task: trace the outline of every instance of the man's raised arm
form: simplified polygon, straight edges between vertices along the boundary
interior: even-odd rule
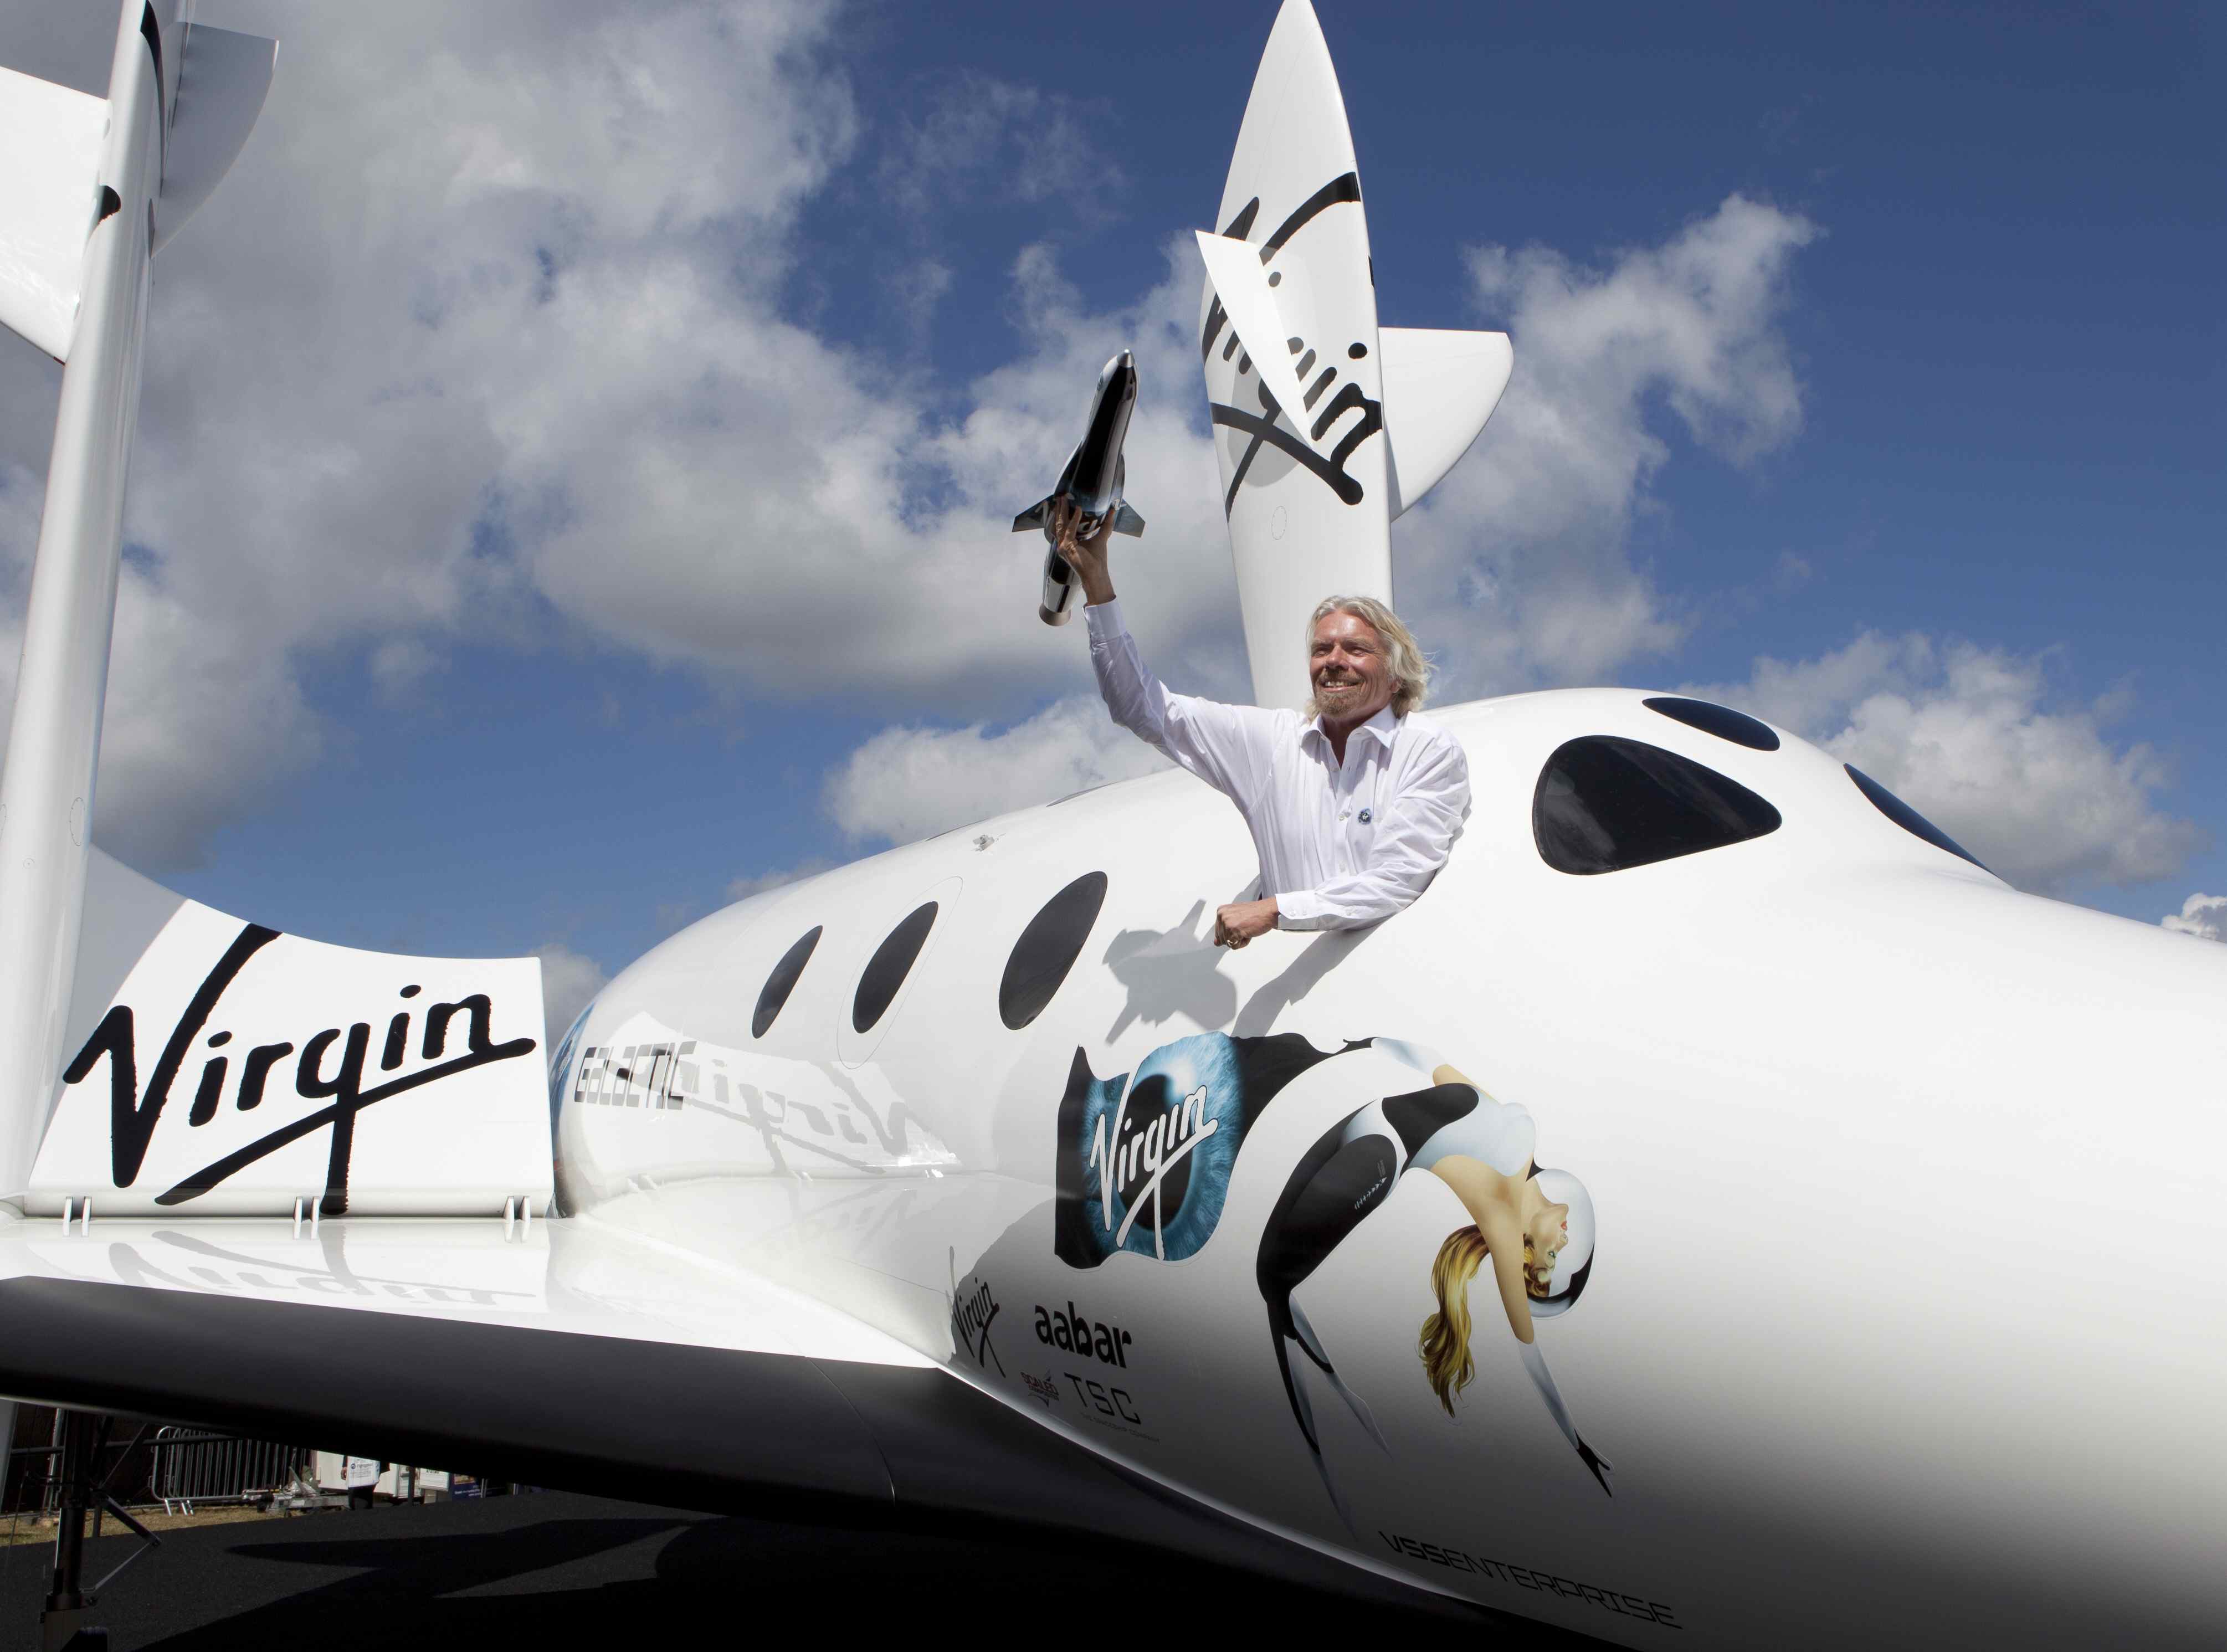
[[[1185,769],[1233,797],[1241,797],[1255,781],[1264,764],[1263,744],[1272,714],[1171,692],[1146,667],[1126,624],[1111,580],[1105,552],[1112,520],[1086,539],[1076,535],[1074,507],[1062,501],[1056,520],[1058,548],[1082,581],[1093,667],[1102,698],[1115,723],[1154,746]]]

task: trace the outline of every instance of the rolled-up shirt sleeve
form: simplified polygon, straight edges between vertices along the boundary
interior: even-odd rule
[[[1358,871],[1333,877],[1313,889],[1276,892],[1279,928],[1292,930],[1347,928],[1372,923],[1405,909],[1422,893],[1447,858],[1470,808],[1470,785],[1465,756],[1457,742],[1445,737],[1424,757],[1391,801],[1381,807],[1368,864]]]
[[[1101,697],[1114,721],[1216,788],[1242,801],[1257,782],[1262,765],[1261,743],[1273,717],[1255,708],[1236,706],[1172,692],[1145,667],[1116,601],[1085,607],[1092,661]]]

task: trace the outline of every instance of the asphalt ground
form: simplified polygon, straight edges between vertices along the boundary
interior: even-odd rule
[[[1328,1586],[1294,1580],[1293,1569],[1323,1570],[1310,1559],[1275,1576],[1211,1563],[1178,1552],[1019,1525],[865,1515],[848,1523],[719,1516],[556,1491],[474,1501],[322,1513],[174,1530],[109,1588],[99,1602],[112,1649],[320,1648],[568,1647],[722,1643],[775,1624],[834,1636],[941,1630],[964,1643],[985,1636],[1119,1644],[1142,1630],[1156,1637],[1220,1623],[1312,1636],[1489,1634],[1501,1647],[1583,1649],[1603,1643],[1427,1598],[1339,1567]],[[0,1549],[0,1649],[35,1649],[52,1547],[27,1545]],[[86,1547],[87,1582],[101,1578],[129,1553],[133,1539],[111,1535]]]

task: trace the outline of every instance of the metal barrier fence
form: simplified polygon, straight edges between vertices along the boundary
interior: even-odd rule
[[[310,1452],[300,1448],[224,1435],[175,1426],[158,1428],[152,1444],[153,1463],[149,1478],[150,1491],[169,1513],[190,1513],[195,1502],[245,1502],[281,1492],[311,1470]]]

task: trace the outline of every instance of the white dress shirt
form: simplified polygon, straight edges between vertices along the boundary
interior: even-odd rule
[[[1260,862],[1260,893],[1275,896],[1282,929],[1344,928],[1372,923],[1405,908],[1420,896],[1445,861],[1469,811],[1470,790],[1465,756],[1457,740],[1420,715],[1395,718],[1388,707],[1350,733],[1340,763],[1319,721],[1293,711],[1233,705],[1171,692],[1145,666],[1115,601],[1085,609],[1092,659],[1101,695],[1114,720],[1232,799],[1251,830]]]

